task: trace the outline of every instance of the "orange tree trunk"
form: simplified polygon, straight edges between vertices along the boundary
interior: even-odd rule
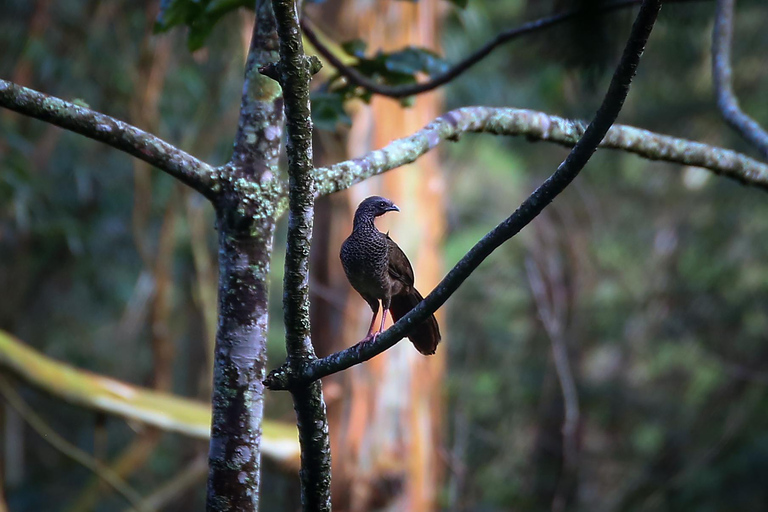
[[[388,507],[401,511],[434,511],[439,490],[442,398],[441,387],[446,351],[442,345],[435,356],[423,357],[405,340],[389,351],[326,382],[325,393],[328,400],[334,470],[333,495],[335,510],[359,512]],[[350,231],[354,209],[361,200],[370,195],[383,195],[393,200],[402,213],[389,214],[378,221],[379,230],[387,231],[408,255],[415,270],[417,288],[425,295],[436,285],[442,274],[440,243],[444,231],[443,202],[444,187],[436,155],[432,152],[413,164],[360,184],[318,204],[318,228],[325,232],[315,240],[328,241],[314,247],[313,337],[321,354],[353,344],[365,335],[371,315],[369,307],[346,282],[338,257],[339,246]],[[410,45],[436,49],[437,0],[422,0],[418,2],[341,2],[333,35],[343,40],[359,37],[367,41],[370,52],[398,49]],[[383,146],[392,140],[414,132],[439,115],[441,104],[439,94],[430,94],[417,97],[413,108],[402,108],[397,100],[375,97],[370,106],[357,107],[352,115],[353,125],[346,144],[348,156],[353,157]],[[450,338],[443,325],[444,338]]]

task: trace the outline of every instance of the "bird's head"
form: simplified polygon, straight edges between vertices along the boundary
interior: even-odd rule
[[[357,213],[361,213],[375,217],[377,217],[391,211],[400,211],[398,207],[390,200],[386,198],[378,196],[371,196],[361,202],[357,209]]]

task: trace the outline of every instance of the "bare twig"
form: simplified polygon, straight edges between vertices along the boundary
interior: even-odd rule
[[[164,510],[166,505],[193,486],[199,485],[204,479],[207,474],[208,465],[206,457],[197,457],[187,465],[179,472],[153,492],[142,501],[143,506],[147,509],[154,510]]]
[[[315,170],[318,196],[337,192],[373,176],[412,162],[436,147],[442,140],[456,140],[464,133],[487,133],[510,136],[524,136],[532,140],[541,140],[572,147],[584,133],[586,124],[535,111],[506,108],[477,107],[460,108],[442,115],[414,134],[394,141],[382,149],[371,151],[364,156]],[[768,165],[734,151],[684,139],[664,135],[625,125],[612,125],[599,145],[600,148],[623,150],[649,159],[705,168],[744,184],[768,190]]]
[[[126,482],[110,469],[62,437],[45,422],[23,399],[13,388],[4,376],[0,376],[0,392],[10,406],[14,408],[35,431],[58,451],[90,470],[111,487],[131,504],[134,510],[145,512],[150,512],[142,503],[142,497]]]
[[[574,378],[570,366],[565,331],[567,319],[567,309],[565,287],[561,265],[554,261],[556,255],[550,255],[545,251],[537,251],[537,260],[546,271],[546,279],[536,262],[530,257],[526,258],[525,265],[534,300],[543,326],[550,339],[556,372],[563,396],[564,412],[564,420],[562,428],[563,442],[563,470],[559,479],[552,507],[552,511],[561,511],[566,509],[568,491],[572,483],[576,482],[578,466],[578,453],[577,432],[580,413],[578,394]]]
[[[712,53],[713,77],[718,106],[727,123],[731,125],[745,139],[757,148],[764,157],[768,159],[768,133],[753,119],[741,110],[732,88],[732,78],[731,57],[733,22],[735,0],[717,0],[717,5],[713,32]]]
[[[284,365],[272,372],[264,382],[271,389],[299,389],[320,378],[345,369],[370,359],[391,347],[408,334],[409,330],[435,312],[494,250],[517,233],[530,222],[560,193],[568,186],[583,168],[618,115],[624,102],[644,48],[661,6],[661,0],[644,0],[619,64],[600,108],[584,134],[555,172],[523,202],[516,211],[479,241],[454,267],[435,289],[415,308],[372,342],[362,342],[342,351],[309,363],[301,372],[290,365]]]
[[[305,19],[302,20],[302,27],[307,38],[322,56],[326,60],[343,76],[351,83],[357,86],[379,95],[395,98],[402,98],[419,94],[433,90],[453,80],[489,55],[496,48],[521,36],[529,34],[555,26],[583,15],[587,12],[591,15],[605,14],[617,10],[635,6],[640,4],[642,0],[621,0],[613,2],[601,4],[597,7],[588,11],[581,9],[572,10],[522,24],[518,27],[501,32],[480,48],[442,74],[426,82],[401,86],[395,86],[379,83],[346,64],[331,51],[320,39],[315,32],[310,22]],[[679,3],[699,1],[704,0],[667,0],[667,3]]]
[[[218,179],[214,168],[189,154],[162,140],[129,124],[93,110],[0,79],[0,106],[55,125],[104,143],[134,156],[152,165],[178,179],[207,197],[212,198],[218,190]]]
[[[313,171],[312,126],[310,111],[309,83],[317,64],[305,55],[299,25],[298,2],[294,0],[272,0],[280,43],[280,59],[277,71],[284,97],[287,136],[286,149],[288,160],[289,190],[289,215],[285,264],[283,301],[288,364],[294,371],[303,372],[306,366],[317,359],[310,336],[309,293],[309,261],[313,224],[315,187]],[[331,511],[330,483],[331,479],[331,460],[328,424],[321,383],[316,381],[310,385],[292,392],[301,449],[301,489],[302,507],[305,512]]]

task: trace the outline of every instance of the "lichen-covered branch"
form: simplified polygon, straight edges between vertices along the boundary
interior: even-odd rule
[[[768,159],[768,133],[753,119],[741,110],[732,88],[732,77],[731,58],[733,23],[735,0],[718,0],[717,5],[713,32],[712,53],[712,64],[714,85],[718,106],[726,122],[742,135],[742,137],[756,147],[764,157]]]
[[[152,165],[178,179],[207,197],[212,198],[218,190],[217,175],[213,167],[153,135],[143,131],[129,124],[85,107],[0,79],[0,105],[21,114],[41,120],[101,142],[132,155]]]
[[[288,365],[299,373],[317,359],[310,337],[309,294],[309,259],[313,225],[315,184],[313,175],[312,126],[310,111],[309,83],[314,70],[312,62],[304,53],[299,25],[298,0],[272,0],[280,43],[280,61],[276,71],[283,90],[287,133],[286,150],[288,158],[289,192],[289,215],[285,263],[283,299]],[[331,470],[330,445],[326,412],[321,383],[317,381],[307,387],[295,390],[293,396],[301,449],[301,470],[300,474],[302,507],[305,512],[322,512],[331,510],[330,492]]]
[[[505,108],[477,107],[464,107],[444,114],[413,135],[396,140],[384,148],[370,152],[362,157],[314,170],[318,195],[330,194],[349,187],[370,177],[412,162],[446,140],[455,141],[465,133],[488,133],[511,136],[524,136],[531,140],[547,141],[572,147],[584,132],[586,124],[580,121],[574,121],[536,111]],[[623,150],[648,159],[701,167],[748,185],[768,190],[768,165],[731,150],[623,125],[613,125],[598,147]]]
[[[493,251],[528,224],[560,193],[568,186],[583,168],[615,120],[624,102],[644,48],[661,6],[661,0],[644,0],[632,29],[630,37],[601,106],[592,121],[565,160],[552,175],[527,198],[515,212],[480,240],[454,267],[430,294],[417,306],[372,342],[361,342],[347,349],[309,363],[304,369],[298,369],[286,364],[271,373],[264,382],[271,389],[295,389],[300,388],[317,379],[348,368],[369,359],[391,347],[407,335],[410,329],[434,313]]]
[[[347,65],[340,59],[318,38],[309,22],[302,20],[302,27],[307,38],[322,56],[327,61],[343,76],[351,83],[375,94],[395,98],[403,98],[431,91],[450,82],[492,53],[498,47],[519,37],[546,29],[585,15],[594,16],[641,4],[642,0],[619,0],[608,3],[600,3],[588,10],[576,9],[525,23],[515,28],[502,31],[480,48],[441,74],[426,82],[397,86],[380,83],[366,76],[352,67]],[[703,0],[667,0],[667,3],[685,3]]]

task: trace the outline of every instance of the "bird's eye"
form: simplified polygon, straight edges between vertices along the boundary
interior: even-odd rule
[[[388,206],[386,202],[380,202],[379,205],[382,208],[386,208]]]

